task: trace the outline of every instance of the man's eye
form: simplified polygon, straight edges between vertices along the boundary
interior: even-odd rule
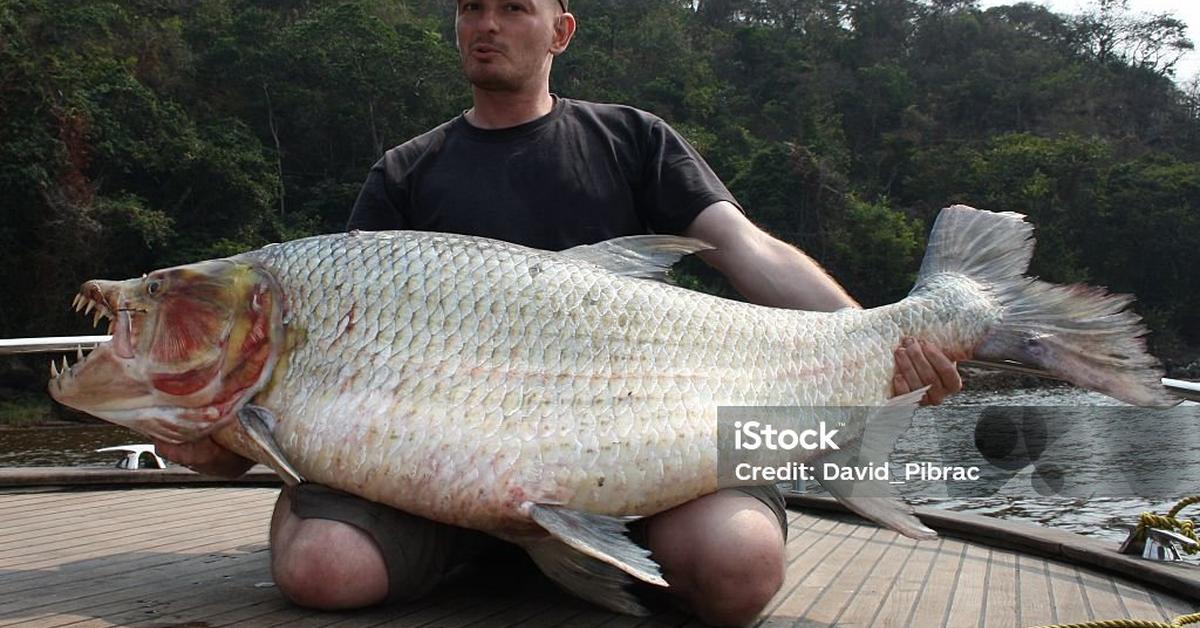
[[[504,6],[506,11],[513,12],[519,12],[524,10],[524,6],[517,3],[509,3]]]

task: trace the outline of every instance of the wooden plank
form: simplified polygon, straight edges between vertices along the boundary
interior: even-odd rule
[[[177,570],[176,576],[166,584],[162,581],[141,581],[137,586],[121,588],[57,602],[41,603],[20,611],[14,621],[0,620],[0,627],[18,623],[27,628],[53,628],[91,619],[97,619],[116,624],[155,620],[160,613],[195,595],[207,595],[206,591],[217,591],[225,599],[234,594],[226,588],[230,581],[247,583],[246,591],[238,590],[237,595],[254,595],[252,583],[266,577],[266,561],[261,557],[242,558],[230,557],[232,559],[200,569]],[[2,616],[12,616],[6,612]]]
[[[466,628],[482,626],[498,627],[503,626],[518,626],[537,621],[539,626],[548,626],[556,624],[580,613],[580,609],[560,604],[556,604],[552,601],[554,597],[535,594],[530,596],[523,596],[519,603],[501,611],[475,620],[471,622],[455,624],[456,628]]]
[[[203,622],[213,627],[233,625],[258,625],[258,619],[271,613],[284,610],[292,606],[278,591],[272,583],[272,587],[262,587],[272,593],[264,599],[258,600],[244,600],[245,603],[232,608],[216,609],[205,615]]]
[[[899,573],[889,587],[881,604],[867,625],[878,626],[884,628],[909,626],[909,619],[918,599],[923,593],[930,576],[935,560],[943,545],[944,539],[917,543],[906,558]]]
[[[415,628],[436,625],[452,617],[470,613],[478,613],[481,606],[485,611],[492,608],[495,600],[484,595],[474,594],[464,594],[456,596],[438,595],[432,604],[415,612],[404,615],[402,619],[391,617],[384,613],[380,614],[376,621],[363,621],[353,615],[343,620],[327,624],[328,627],[377,626],[387,623],[391,625]]]
[[[81,576],[99,569],[113,569],[107,573],[118,573],[136,568],[123,565],[129,561],[143,561],[158,554],[178,555],[182,548],[210,544],[216,541],[227,544],[233,537],[250,543],[267,541],[265,525],[260,522],[232,519],[219,525],[206,527],[181,528],[153,541],[144,541],[142,545],[125,543],[124,539],[106,548],[102,543],[87,550],[80,550],[70,561],[58,560],[49,561],[45,564],[22,565],[17,572],[15,566],[2,567],[14,575],[5,576],[2,580],[6,585],[4,593],[0,593],[0,604],[10,601],[11,593],[24,590],[26,582],[31,579],[42,581],[53,580],[55,574],[61,574]]]
[[[1121,600],[1123,606],[1127,609],[1129,618],[1146,619],[1168,621],[1173,618],[1170,611],[1162,606],[1160,602],[1156,601],[1154,593],[1139,583],[1133,583],[1114,578],[1113,584]]]
[[[89,500],[100,501],[118,498],[123,494],[128,495],[126,491],[84,491],[59,488],[55,490],[45,490],[23,489],[21,493],[10,490],[0,490],[0,504],[7,513],[20,513],[23,508],[30,507],[50,506],[65,501],[74,501]]]
[[[164,594],[163,583],[187,582],[189,588],[197,583],[226,577],[229,569],[247,562],[249,555],[227,554],[220,555],[186,556],[151,573],[129,574],[109,581],[81,583],[78,588],[62,588],[48,589],[36,596],[5,605],[0,611],[0,617],[32,616],[49,612],[63,612],[71,609],[92,607],[107,602],[136,600],[148,595],[159,596]],[[262,573],[267,574],[267,557],[264,551],[257,558],[261,564]],[[269,575],[263,575],[260,581],[270,581]]]
[[[73,539],[84,538],[90,534],[79,534],[80,523],[75,518],[84,514],[88,519],[88,531],[93,535],[102,534],[115,529],[128,529],[134,527],[143,529],[159,527],[164,518],[162,513],[169,512],[178,517],[188,508],[209,510],[209,514],[226,513],[236,508],[253,507],[263,500],[260,495],[228,495],[220,498],[216,495],[188,495],[185,488],[178,492],[164,493],[145,500],[132,499],[107,505],[102,508],[82,512],[62,511],[51,511],[40,513],[41,520],[54,522],[47,525],[25,525],[23,529],[0,537],[0,562],[13,557],[12,548],[27,548],[30,539],[51,537],[58,533],[65,533]]]
[[[539,628],[548,628],[552,626],[567,625],[577,625],[574,620],[589,608],[595,608],[594,606],[557,603],[547,607],[540,607],[540,610],[533,611],[534,605],[523,605],[523,608],[531,609],[523,614],[518,614],[514,611],[490,618],[486,621],[470,624],[474,628],[502,627]]]
[[[1063,623],[1076,623],[1090,621],[1095,618],[1092,613],[1083,592],[1083,586],[1078,572],[1074,566],[1065,564],[1056,560],[1048,560],[1047,565],[1051,589],[1051,595],[1057,610],[1059,621]]]
[[[943,625],[952,626],[980,626],[983,622],[983,617],[986,610],[986,594],[987,576],[990,553],[987,547],[967,543],[966,549],[955,586],[950,608]]]
[[[173,553],[131,553],[127,555],[113,555],[75,562],[61,568],[36,570],[21,572],[21,576],[0,575],[0,584],[4,585],[0,601],[6,601],[15,595],[26,597],[33,591],[61,586],[77,586],[77,583],[111,578],[125,572],[150,570],[176,560],[176,554],[200,554],[227,549],[230,543],[224,538],[181,533],[180,538],[187,538],[189,542],[179,542],[168,546]],[[243,522],[242,527],[250,534],[254,534],[258,524],[247,524]],[[266,532],[262,531],[262,543],[266,542]]]
[[[1082,588],[1086,602],[1095,618],[1099,620],[1120,619],[1129,619],[1129,611],[1121,601],[1121,597],[1117,592],[1111,578],[1089,569],[1078,569]]]
[[[336,621],[354,616],[365,622],[372,617],[381,617],[379,609],[370,609],[366,611],[328,612],[315,611],[289,604],[278,610],[254,617],[251,621],[226,625],[251,625],[264,628],[276,626],[286,626],[290,628],[314,628],[331,624]],[[431,600],[423,600],[412,605],[388,607],[388,611],[393,618],[401,618],[406,614],[414,612],[431,604]]]
[[[1020,598],[1018,597],[1019,585],[1017,574],[1017,555],[1011,551],[1000,549],[990,549],[986,587],[987,594],[983,620],[983,625],[987,628],[1018,628],[1026,624],[1022,623]]]
[[[832,545],[838,542],[827,535],[841,525],[839,520],[831,518],[812,518],[811,525],[800,534],[791,535],[785,547],[785,573],[784,584],[765,610],[763,615],[770,616],[775,614],[778,608],[788,600],[798,583],[798,579],[803,575],[804,565],[811,561],[806,557],[811,552],[816,551],[823,545]]]
[[[806,620],[806,615],[816,604],[837,575],[841,574],[851,559],[859,553],[867,542],[880,531],[878,527],[839,522],[813,549],[812,554],[800,557],[789,565],[786,580],[795,582],[781,604],[772,609],[770,618],[763,624],[768,626],[786,624]]]
[[[1200,604],[1192,604],[1173,597],[1156,590],[1148,590],[1163,614],[1164,619],[1172,619],[1177,616],[1194,613],[1200,610]]]
[[[19,572],[20,578],[5,579],[5,583],[13,588],[5,587],[5,593],[0,595],[0,609],[19,598],[28,598],[29,581],[36,581],[39,589],[44,585],[59,585],[68,587],[77,592],[80,586],[90,585],[89,576],[97,574],[97,564],[103,563],[107,573],[102,578],[108,580],[118,579],[127,574],[147,572],[165,560],[172,563],[174,557],[182,556],[179,543],[168,543],[158,546],[135,547],[125,550],[127,554],[109,555],[97,550],[94,555],[80,557],[79,561],[46,568]],[[266,542],[265,533],[259,525],[233,521],[226,526],[203,531],[197,531],[195,544],[209,552],[226,549],[233,545],[246,545]],[[142,567],[125,567],[126,561],[150,561]],[[119,563],[108,569],[108,562]],[[73,578],[61,579],[65,575]]]
[[[269,581],[266,530],[277,489],[155,489],[134,496],[130,510],[162,521],[160,530],[124,532],[132,521],[115,507],[133,495],[128,491],[21,496],[23,526],[0,528],[0,550],[31,558],[51,554],[50,558],[11,568],[0,559],[0,625],[81,626],[154,623],[204,623],[208,625],[384,625],[453,627],[505,625],[625,627],[695,625],[694,620],[677,612],[646,619],[620,616],[589,606],[550,587],[544,579],[508,593],[487,585],[444,590],[433,598],[407,606],[341,613],[318,613],[289,605],[274,587],[255,587]],[[1164,619],[1193,609],[1189,602],[1060,562],[1055,563],[949,539],[919,544],[854,520],[789,512],[790,540],[785,549],[789,577],[764,624],[813,623],[847,625],[969,625],[973,623],[1005,627],[1071,620],[1055,614],[1050,594],[1077,594],[1065,607],[1103,620],[1122,608],[1138,619]],[[13,503],[8,495],[0,495],[0,512]]]
[[[123,533],[119,530],[111,530],[101,533],[81,536],[78,542],[66,540],[42,547],[39,551],[26,552],[14,558],[6,557],[1,566],[6,569],[19,568],[26,570],[57,566],[64,563],[102,556],[107,556],[119,551],[131,551],[137,549],[155,549],[169,546],[172,541],[163,539],[167,536],[159,529],[145,529],[135,533]],[[239,527],[248,525],[244,519],[236,518],[228,518],[210,526],[195,526],[193,529],[200,533],[206,534],[210,531],[223,531],[231,526]],[[266,529],[268,521],[262,520],[251,524]],[[179,534],[173,530],[171,534]]]
[[[876,566],[881,556],[895,541],[898,534],[892,531],[875,528],[874,532],[854,550],[853,554],[846,558],[839,557],[843,562],[837,573],[825,585],[801,617],[806,621],[839,626],[839,619],[849,604],[858,602],[855,597]]]
[[[1047,560],[1017,553],[1018,597],[1020,601],[1021,621],[1023,625],[1043,625],[1059,623],[1057,608],[1053,599]]]
[[[858,587],[834,619],[833,624],[843,626],[869,626],[874,624],[879,612],[900,578],[900,571],[906,568],[920,542],[898,534],[893,533],[884,552],[873,564]]]
[[[930,571],[928,578],[909,615],[903,625],[933,626],[945,624],[946,614],[949,610],[954,592],[954,587],[966,555],[966,545],[960,541],[944,538]]]
[[[0,500],[0,506],[7,515],[0,524],[0,534],[7,536],[27,530],[30,526],[48,523],[50,516],[97,515],[106,512],[111,508],[134,501],[142,501],[144,497],[141,492],[123,491],[107,491],[103,492],[73,492],[55,495],[54,499],[37,500],[21,503],[13,503],[9,500]],[[174,490],[161,490],[156,490],[158,498],[167,500],[166,494],[178,492]],[[180,495],[179,499],[186,500],[188,496]]]
[[[282,482],[270,468],[258,464],[237,478],[222,478],[200,474],[184,467],[171,465],[164,469],[140,469],[135,471],[108,467],[47,467],[13,468],[0,467],[0,486],[7,489],[93,486],[97,488],[127,488],[156,486],[189,485],[229,486],[234,485],[259,486],[278,486]]]
[[[554,624],[555,628],[561,627],[576,628],[597,628],[614,619],[614,613],[598,608],[592,608],[561,622]]]

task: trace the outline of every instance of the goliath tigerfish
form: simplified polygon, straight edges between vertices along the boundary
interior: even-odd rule
[[[191,441],[206,436],[295,480],[318,482],[431,519],[487,532],[522,545],[551,577],[583,597],[626,613],[643,610],[623,586],[633,577],[665,587],[657,565],[624,535],[628,518],[657,513],[717,490],[717,408],[723,406],[876,406],[903,410],[880,419],[895,425],[887,438],[859,439],[883,460],[910,418],[921,392],[890,400],[894,349],[905,335],[925,339],[953,354],[1032,364],[1080,385],[1134,404],[1174,404],[1160,386],[1156,362],[1144,352],[1139,318],[1125,309],[1132,299],[1087,287],[1061,287],[1023,277],[1033,251],[1032,227],[1020,215],[953,206],[938,215],[915,288],[899,303],[867,310],[820,313],[760,307],[683,289],[657,280],[680,256],[706,247],[698,241],[666,236],[633,236],[552,253],[477,237],[419,232],[359,232],[306,238],[220,259],[153,272],[137,280],[85,282],[75,306],[110,318],[113,339],[53,378],[49,392],[60,402],[167,442]],[[856,512],[914,537],[933,536],[887,488],[864,492],[859,482],[828,481],[825,487]],[[796,459],[828,454],[799,449]]]

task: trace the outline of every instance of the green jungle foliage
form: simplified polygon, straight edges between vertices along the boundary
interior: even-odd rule
[[[1102,0],[1082,15],[1064,17],[1028,3],[983,10],[968,0],[572,0],[581,27],[570,49],[556,61],[552,89],[562,96],[632,104],[667,118],[699,148],[759,225],[808,251],[868,306],[899,299],[910,287],[930,223],[938,208],[955,202],[1028,214],[1039,230],[1034,273],[1058,282],[1086,281],[1137,294],[1160,354],[1200,344],[1200,124],[1196,89],[1174,83],[1173,64],[1191,44],[1177,19],[1131,14],[1119,0]],[[0,295],[0,337],[90,332],[67,308],[80,281],[93,277],[125,278],[155,268],[238,252],[273,241],[342,229],[367,169],[389,148],[455,115],[470,104],[453,43],[453,5],[444,0],[0,0]],[[727,293],[706,268],[688,264],[684,284]]]

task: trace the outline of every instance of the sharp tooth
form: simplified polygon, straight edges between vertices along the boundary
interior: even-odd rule
[[[68,363],[67,357],[64,355],[62,359],[62,372],[65,373],[69,370],[70,367]]]
[[[93,326],[95,329],[98,325],[101,319],[103,319],[105,316],[102,310],[96,310],[93,317]]]
[[[59,375],[55,362],[51,359],[50,366],[50,373],[52,379],[57,379]]]
[[[81,302],[82,296],[78,294],[76,294],[73,300],[72,307],[75,312],[78,312],[81,306]]]
[[[90,313],[96,305],[95,301],[88,299],[84,313],[85,315]]]
[[[77,345],[77,351],[76,353],[77,361],[82,361],[84,358],[84,354],[81,346]]]

